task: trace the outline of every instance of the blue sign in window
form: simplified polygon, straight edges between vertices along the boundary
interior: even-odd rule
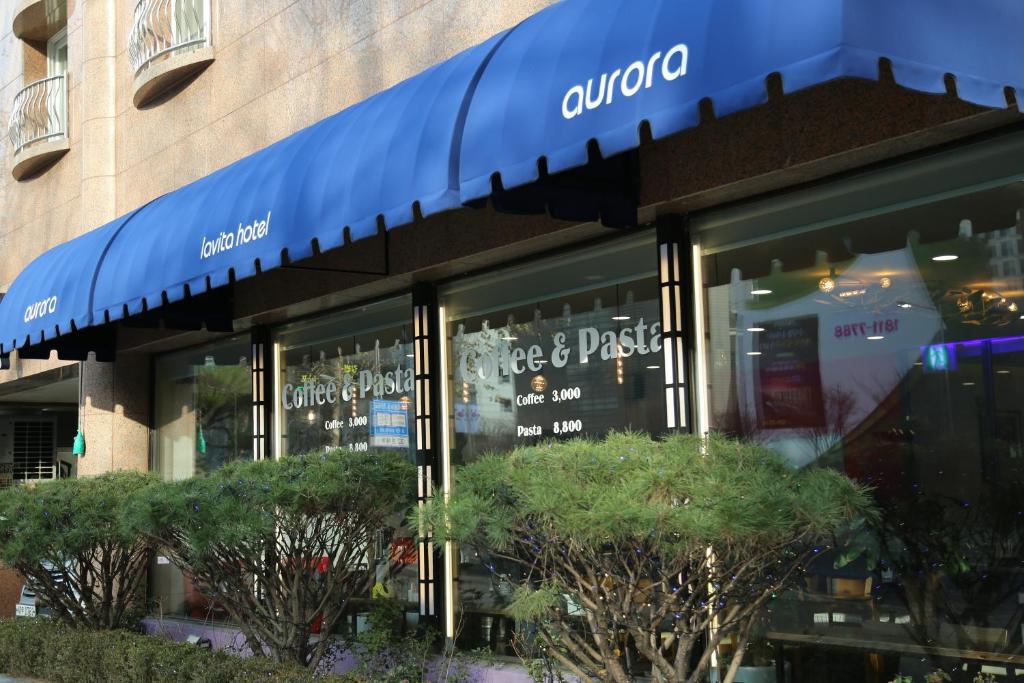
[[[370,438],[370,447],[385,448],[400,448],[405,449],[409,447],[409,428],[408,423],[409,403],[405,401],[396,401],[375,399],[371,401]]]

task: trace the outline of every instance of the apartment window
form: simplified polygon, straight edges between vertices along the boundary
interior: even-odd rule
[[[56,76],[66,74],[68,65],[68,41],[66,28],[64,28],[47,41],[47,76]]]
[[[55,478],[56,442],[56,425],[54,420],[36,420],[22,419],[13,422],[13,479],[25,481]]]
[[[22,40],[22,84],[9,103],[8,136],[12,147],[14,163],[11,172],[16,180],[32,177],[54,163],[69,151],[68,131],[67,76],[68,67],[67,12],[66,3],[62,0],[49,0],[45,2],[21,3],[15,13],[13,24],[14,34]]]

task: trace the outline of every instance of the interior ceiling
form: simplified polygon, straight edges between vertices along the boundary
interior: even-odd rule
[[[6,394],[0,396],[0,405],[7,406],[26,404],[77,404],[78,398],[78,381],[77,377],[70,378]]]

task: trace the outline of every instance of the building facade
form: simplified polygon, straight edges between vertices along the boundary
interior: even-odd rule
[[[937,10],[915,0],[880,23],[904,28],[887,47],[848,51],[872,16],[838,1],[777,0],[749,18],[730,2],[668,3],[429,0],[318,2],[310,0],[14,0],[0,12],[4,170],[0,174],[1,306],[0,475],[8,483],[132,468],[182,479],[231,461],[335,448],[403,450],[418,467],[420,498],[448,486],[461,463],[524,443],[617,429],[722,431],[767,443],[796,467],[833,466],[872,486],[886,516],[872,553],[841,569],[828,557],[813,564],[800,587],[773,603],[747,661],[749,681],[888,681],[951,670],[964,681],[1024,679],[1024,539],[1019,490],[1024,481],[1024,295],[1020,240],[1024,224],[1024,132],[1018,107],[1022,85],[996,67],[1024,57],[1007,38],[1024,25],[1022,10],[997,0]],[[504,614],[508,570],[466,548],[436,553],[395,523],[367,567],[403,558],[393,586],[411,624],[431,619],[463,648],[485,647],[512,659],[518,625]],[[153,624],[182,634],[221,615],[181,572],[157,556],[149,578]],[[926,68],[901,49],[951,36],[985,44],[985,60],[974,43]],[[564,124],[596,131],[562,147],[544,145]],[[635,59],[606,67],[596,46]],[[824,27],[841,15],[843,32],[832,47]],[[691,20],[706,32],[691,39],[684,28]],[[787,54],[785,36],[809,55]],[[770,25],[775,41],[754,38]]]

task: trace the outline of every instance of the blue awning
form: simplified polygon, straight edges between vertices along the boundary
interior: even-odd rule
[[[462,198],[466,202],[490,195],[495,175],[505,189],[537,181],[542,157],[551,174],[587,164],[589,141],[594,140],[605,158],[640,146],[640,125],[647,121],[655,140],[698,125],[700,100],[711,99],[718,117],[767,102],[766,77],[779,72],[786,93],[843,77],[878,79],[880,58],[890,59],[897,84],[929,93],[945,93],[944,75],[954,74],[959,98],[988,107],[1007,107],[1004,88],[1013,87],[1019,107],[1024,102],[1024,2],[1017,0],[648,0],[568,0],[545,9],[521,23],[496,50],[479,83],[467,116],[460,173]]]
[[[890,59],[897,84],[927,92],[945,92],[944,75],[953,74],[960,98],[988,107],[1005,107],[1007,87],[1024,103],[1024,3],[1016,0],[623,0],[563,0],[472,49],[79,238],[55,247],[28,266],[0,304],[0,354],[166,305],[345,244],[413,221],[416,206],[424,216],[478,202],[497,188],[523,187],[541,178],[588,164],[588,146],[595,141],[603,158],[639,147],[641,125],[648,124],[655,139],[698,125],[700,101],[709,99],[719,117],[766,102],[766,77],[779,72],[786,93],[842,77],[878,79],[880,58]]]
[[[213,289],[280,266],[283,260],[297,261],[345,244],[378,234],[378,224],[387,229],[413,222],[415,204],[423,217],[460,206],[457,171],[462,122],[472,89],[500,35],[422,73],[147,205],[113,240],[96,280],[92,313],[95,323],[112,321]]]
[[[417,209],[423,217],[460,206],[457,165],[462,126],[469,98],[487,57],[504,34],[499,35],[401,83],[197,181],[161,197],[123,217],[46,252],[20,274],[0,304],[0,353],[9,354],[12,350],[156,308],[280,266],[283,261],[296,261],[378,233],[378,225],[388,229],[412,222]],[[22,317],[27,305],[48,301],[45,315]]]
[[[18,276],[0,302],[0,352],[7,354],[13,349],[50,342],[60,336],[92,326],[92,296],[94,279],[106,249],[114,235],[122,228],[134,212],[46,251],[30,263]]]

